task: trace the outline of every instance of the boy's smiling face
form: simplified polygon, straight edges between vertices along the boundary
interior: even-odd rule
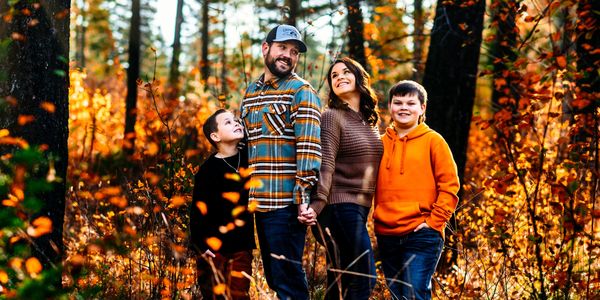
[[[421,104],[416,93],[412,95],[403,95],[405,96],[394,95],[391,100],[389,106],[390,111],[395,127],[401,129],[412,129],[418,125],[419,117],[424,114],[426,106],[425,104]]]
[[[223,142],[239,142],[244,136],[244,131],[242,125],[236,119],[234,115],[230,112],[225,112],[220,114],[216,117],[216,121],[219,129],[215,132],[211,133],[211,137],[216,143]]]

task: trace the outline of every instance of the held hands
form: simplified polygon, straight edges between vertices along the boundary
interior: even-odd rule
[[[299,222],[307,226],[316,225],[317,219],[317,213],[312,209],[314,208],[309,207],[308,204],[302,204],[298,205],[298,218]]]
[[[414,229],[414,232],[416,232],[424,228],[430,228],[430,226],[425,222],[423,222]]]

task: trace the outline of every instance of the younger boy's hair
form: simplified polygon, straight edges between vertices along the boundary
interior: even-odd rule
[[[427,98],[427,93],[424,87],[420,84],[414,81],[410,80],[403,80],[400,81],[390,88],[389,93],[389,97],[388,101],[392,102],[391,101],[394,96],[409,96],[416,95],[419,100],[421,104],[427,104],[428,99]]]
[[[203,132],[206,138],[210,143],[213,147],[217,148],[216,142],[209,136],[213,133],[218,131],[218,124],[216,119],[218,115],[229,111],[225,109],[219,109],[214,113],[210,116],[207,119],[203,125]]]

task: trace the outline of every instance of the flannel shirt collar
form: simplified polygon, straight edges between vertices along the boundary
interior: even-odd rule
[[[276,76],[275,76],[271,79],[270,80],[265,82],[264,79],[264,73],[260,76],[256,83],[257,87],[261,87],[264,85],[270,86],[274,89],[278,89],[281,82],[285,81],[295,76],[295,72],[292,72],[286,76],[281,78]]]

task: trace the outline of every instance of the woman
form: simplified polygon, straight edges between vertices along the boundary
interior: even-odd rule
[[[370,85],[370,76],[359,63],[349,58],[343,58],[335,61],[328,70],[327,81],[330,89],[328,108],[323,112],[321,124],[322,161],[317,188],[306,214],[298,218],[304,221],[314,220],[318,214],[318,226],[313,227],[313,233],[326,241],[327,257],[330,267],[336,270],[328,271],[328,283],[326,299],[368,299],[376,281],[376,275],[373,252],[366,224],[375,188],[378,170],[383,151],[383,147],[377,128],[378,114],[376,110],[377,97]],[[345,270],[363,275],[337,272],[337,270]]]

